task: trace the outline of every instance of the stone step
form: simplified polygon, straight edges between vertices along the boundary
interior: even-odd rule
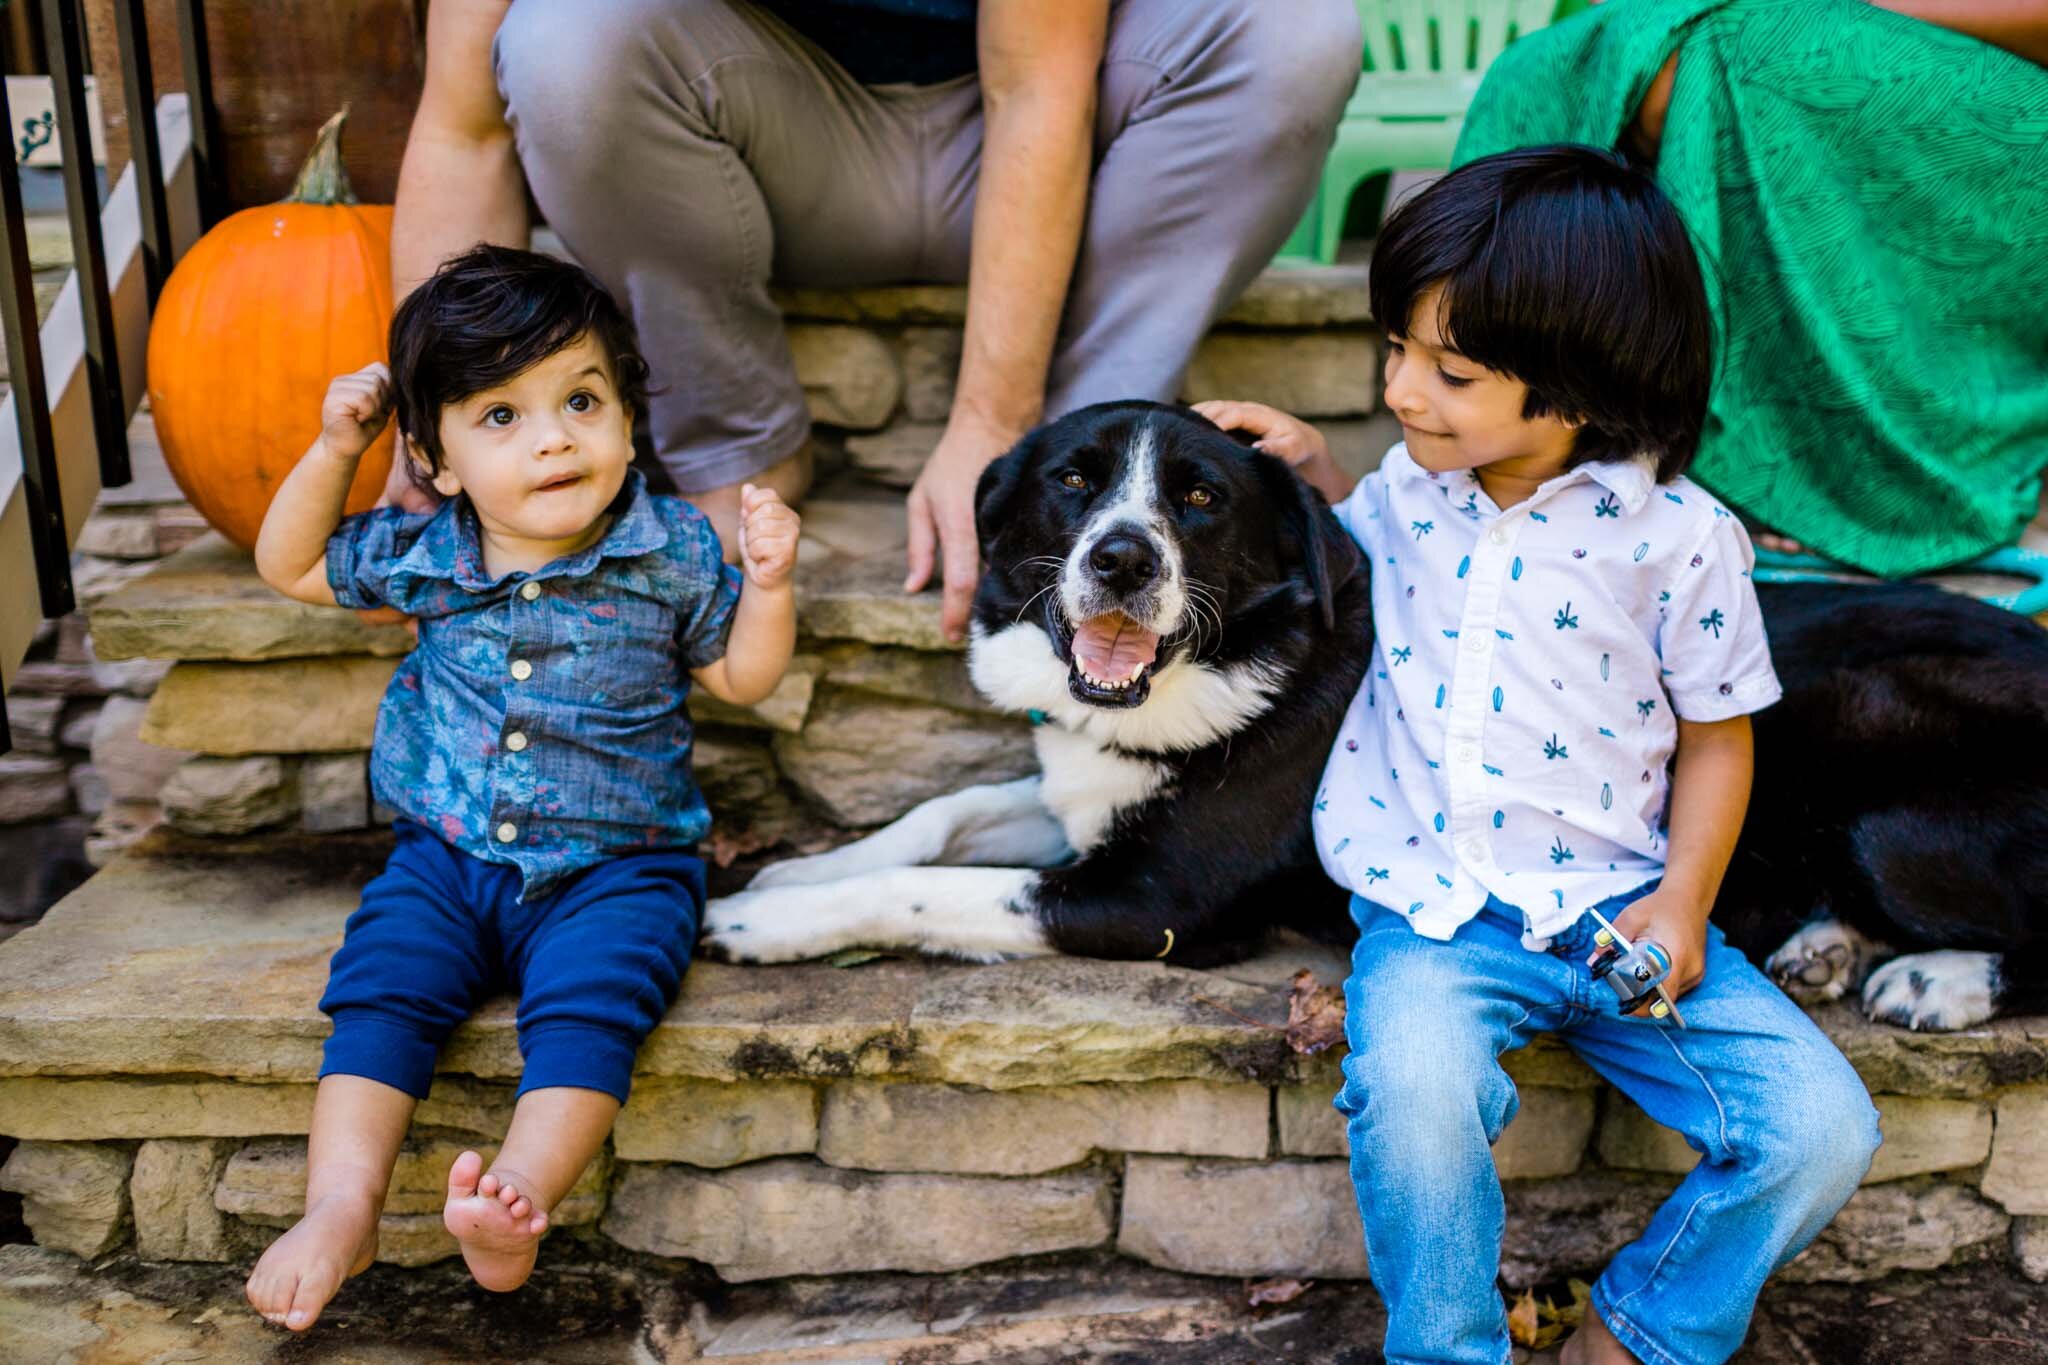
[[[1346,967],[1342,952],[1290,937],[1256,960],[1223,971],[1058,959],[980,966],[883,959],[856,966],[692,967],[679,1000],[640,1053],[635,1092],[573,1217],[620,1247],[708,1264],[729,1281],[862,1270],[938,1270],[1045,1252],[1108,1247],[1159,1266],[1209,1275],[1367,1275],[1332,1096],[1338,1055],[1297,1056],[1283,1039],[1288,979],[1301,967],[1332,983]],[[342,923],[384,852],[382,839],[354,836],[206,851],[158,840],[124,856],[0,949],[0,1133],[21,1140],[0,1181],[20,1193],[37,1239],[90,1257],[133,1237],[158,1259],[243,1258],[289,1219],[325,1022],[315,1006]],[[1789,1275],[1849,1281],[2001,1250],[2010,1232],[2029,1256],[2048,1208],[2048,1019],[2015,1019],[1959,1034],[1925,1036],[1877,1026],[1839,1006],[1816,1015],[1877,1095],[1888,1140],[1867,1185]],[[1613,1093],[1554,1040],[1509,1056],[1523,1106],[1494,1153],[1510,1194],[1507,1276],[1516,1283],[1590,1270],[1627,1239],[1696,1156]],[[415,1126],[413,1167],[389,1216],[386,1258],[418,1264],[450,1250],[418,1204],[450,1147],[502,1136],[519,1067],[511,1001],[499,999],[455,1031]]]
[[[1369,266],[1362,261],[1331,264],[1275,264],[1262,271],[1217,324],[1222,327],[1285,329],[1369,325],[1372,321],[1369,294]],[[963,326],[968,292],[963,285],[898,285],[843,290],[779,288],[772,293],[789,318],[817,321]]]

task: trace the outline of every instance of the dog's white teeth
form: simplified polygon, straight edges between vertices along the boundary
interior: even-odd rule
[[[1128,683],[1134,683],[1140,679],[1144,672],[1146,665],[1143,661],[1134,664]]]

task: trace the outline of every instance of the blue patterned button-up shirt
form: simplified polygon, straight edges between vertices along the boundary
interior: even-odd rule
[[[613,522],[599,543],[533,571],[491,579],[485,570],[476,516],[465,496],[452,499],[431,515],[382,509],[346,519],[327,545],[327,574],[339,604],[354,608],[392,606],[418,619],[418,646],[399,666],[380,706],[371,760],[372,789],[380,801],[475,857],[518,868],[525,900],[615,853],[692,845],[709,830],[710,815],[692,774],[687,672],[723,656],[741,578],[722,561],[718,537],[704,516],[681,500],[649,494],[639,473],[631,473],[613,508]]]

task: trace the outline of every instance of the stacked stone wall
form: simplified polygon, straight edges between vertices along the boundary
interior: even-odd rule
[[[1101,1247],[1169,1269],[1220,1276],[1362,1278],[1370,1276],[1335,1116],[1322,1086],[1173,1081],[997,1089],[872,1080],[813,1082],[645,1079],[622,1116],[612,1144],[554,1215],[561,1235],[604,1238],[639,1252],[706,1263],[728,1281],[867,1270],[942,1271],[1022,1256]],[[36,1241],[90,1258],[130,1243],[147,1260],[226,1261],[250,1258],[301,1212],[311,1086],[223,1082],[185,1105],[158,1106],[150,1088],[117,1081],[0,1080],[0,1105],[36,1117],[9,1125],[26,1134],[0,1172],[0,1187],[20,1193]],[[1879,1095],[1887,1145],[1867,1181],[1818,1241],[1782,1272],[1795,1280],[1858,1281],[1970,1259],[2007,1259],[2041,1281],[2048,1206],[2048,1085],[2033,1083],[1967,1101]],[[1636,1233],[1698,1155],[1589,1077],[1584,1087],[1523,1086],[1523,1109],[1495,1151],[1509,1200],[1502,1275],[1516,1286],[1594,1271]],[[400,1162],[380,1234],[379,1260],[413,1266],[457,1254],[438,1218],[448,1164],[466,1146],[489,1153],[510,1114],[512,1087],[446,1076],[422,1111]]]

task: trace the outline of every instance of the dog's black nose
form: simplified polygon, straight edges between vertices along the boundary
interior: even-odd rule
[[[1159,556],[1146,538],[1129,533],[1112,531],[1097,542],[1088,554],[1088,563],[1098,578],[1113,588],[1129,590],[1144,586],[1157,576],[1160,568]]]

